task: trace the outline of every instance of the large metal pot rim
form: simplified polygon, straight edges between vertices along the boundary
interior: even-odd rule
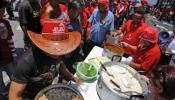
[[[108,87],[107,85],[104,81],[100,81],[105,85],[106,88],[107,86],[107,90],[108,89],[113,92],[117,94],[126,98],[129,98],[129,96],[125,94],[120,92],[121,91],[116,91],[113,89]],[[99,76],[98,80],[103,79],[100,74],[100,78]],[[98,92],[98,87],[97,90]],[[97,86],[97,85],[96,84],[96,86]]]
[[[133,76],[137,78],[140,84],[143,91],[144,92],[148,92],[148,87],[145,81],[140,81],[142,80],[141,77],[140,77],[138,72],[129,66],[123,63],[119,62],[107,62],[103,64],[105,65],[103,66],[110,65],[120,65],[128,69],[128,70],[132,75],[133,73]],[[106,87],[107,86],[112,92],[113,90],[116,94],[118,92],[114,90],[108,87],[106,83],[104,82],[104,78],[100,76],[102,76],[101,74],[103,73],[100,72],[100,75],[99,79],[103,79],[102,80]],[[122,94],[122,96],[124,96],[128,97],[128,95],[122,93],[118,93],[118,94]],[[119,92],[121,91],[117,91]]]
[[[68,85],[64,84],[53,84],[55,85],[51,85],[41,90],[36,96],[34,100],[39,100],[37,99],[41,96],[47,91],[54,88],[65,88],[69,89],[73,91],[79,96],[80,96],[81,100],[85,100],[84,99],[81,93],[76,89]]]

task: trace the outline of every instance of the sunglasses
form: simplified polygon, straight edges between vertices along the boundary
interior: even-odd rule
[[[138,13],[134,13],[133,16],[137,18],[143,18],[143,15]]]

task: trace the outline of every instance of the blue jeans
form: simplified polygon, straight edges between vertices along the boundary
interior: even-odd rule
[[[10,78],[13,72],[14,67],[12,63],[10,63],[4,66],[1,66],[0,64],[0,91],[1,97],[0,95],[0,100],[6,100],[8,95],[8,90],[4,83],[3,78],[2,71],[6,71],[7,74]]]

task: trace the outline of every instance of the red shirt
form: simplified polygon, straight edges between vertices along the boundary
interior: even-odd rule
[[[6,27],[8,31],[8,35],[7,39],[1,39],[0,37],[0,65],[5,65],[13,61],[13,55],[15,51],[14,44],[12,38],[13,34],[10,24],[7,20],[3,19],[0,19],[0,23],[3,23]]]
[[[86,7],[83,11],[82,15],[81,18],[82,16],[81,20],[82,24],[82,28],[85,29],[87,25],[88,18],[90,17],[90,13]]]
[[[91,15],[90,9],[89,8],[91,7],[88,7],[84,8],[81,18],[82,27],[83,33],[87,27],[87,30],[86,35],[88,38],[91,32],[91,24],[89,24],[88,23],[88,19]],[[88,26],[86,25],[88,24]]]
[[[90,17],[92,13],[91,14],[90,7],[85,7],[83,11],[85,13],[86,13],[87,16]]]
[[[116,12],[121,16],[123,16],[127,13],[128,9],[128,4],[127,3],[123,3],[123,1],[121,4],[121,2],[117,4],[117,7]]]
[[[139,51],[135,53],[134,58],[134,63],[136,63],[141,64],[141,68],[147,72],[149,72],[158,62],[160,58],[160,49],[158,45],[159,44],[155,44],[155,46],[150,49],[143,51]]]
[[[89,7],[90,11],[90,14],[92,14],[96,8],[96,5],[94,4],[90,4],[90,9]]]
[[[122,40],[120,41],[125,42],[131,45],[136,46],[137,46],[138,40],[138,39],[140,35],[143,31],[148,25],[143,22],[139,25],[137,26],[139,27],[134,28],[132,23],[133,21],[132,20],[128,20],[122,27],[121,29],[123,33],[124,32],[125,32],[124,36],[120,39]],[[130,49],[129,48],[125,48],[125,53],[129,55],[133,54],[132,53]]]
[[[49,4],[47,2],[47,5],[46,3],[42,9],[41,16],[40,20],[41,18],[40,22],[41,21],[42,24],[42,19],[44,19],[46,15],[45,10],[46,12],[46,8],[47,8]],[[61,4],[59,4],[59,7],[60,11],[65,13],[65,15],[66,13],[68,17],[67,7],[65,5]]]
[[[141,4],[143,5],[147,5],[148,4],[148,0],[141,0]]]

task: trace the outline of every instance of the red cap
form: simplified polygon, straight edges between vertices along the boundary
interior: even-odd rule
[[[109,0],[98,0],[98,3],[103,4],[109,4]]]
[[[103,6],[105,9],[105,11],[108,11],[109,9],[109,0],[98,0],[98,4]]]
[[[153,43],[157,43],[158,41],[158,32],[156,28],[151,27],[147,27],[141,35],[140,38],[150,42]]]

